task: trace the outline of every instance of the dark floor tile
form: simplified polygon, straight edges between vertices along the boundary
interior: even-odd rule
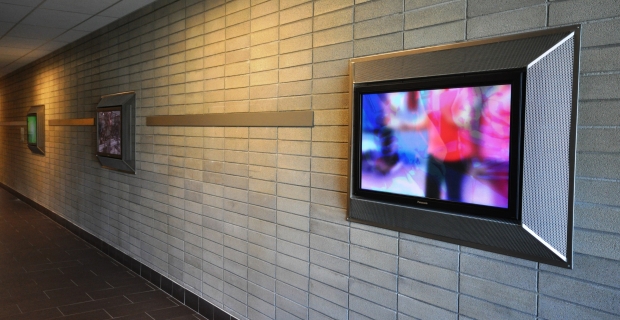
[[[95,291],[99,290],[112,289],[113,287],[106,282],[105,278],[100,277],[96,278],[87,280],[84,280],[75,284],[78,284],[78,287],[84,288],[85,291]]]
[[[110,263],[113,261],[110,257],[104,256],[91,256],[93,257],[81,258],[77,260],[77,261],[83,265],[87,266],[89,265],[105,263]],[[117,262],[113,264],[117,265]]]
[[[0,283],[4,281],[3,280],[7,279],[18,278],[19,280],[19,276],[25,274],[27,270],[23,268],[25,267],[15,267],[13,268],[8,268],[5,270],[0,270]]]
[[[72,261],[66,261],[49,263],[39,264],[32,264],[28,266],[24,267],[28,272],[44,270],[61,268],[66,267],[77,266],[81,263],[76,260]]]
[[[195,312],[185,306],[179,306],[163,309],[155,311],[146,311],[153,319],[158,320],[162,320],[175,319],[182,316],[191,315],[195,314]]]
[[[185,293],[185,305],[189,307],[191,309],[197,312],[198,312],[199,308],[199,297],[195,294],[191,292],[186,290]]]
[[[8,316],[13,315],[21,314],[21,312],[17,306],[17,304],[12,304],[14,305],[7,305],[0,307],[0,318]]]
[[[129,315],[147,312],[148,311],[154,311],[171,307],[177,306],[168,299],[156,299],[154,300],[150,300],[143,302],[137,303],[111,308],[107,308],[106,310],[113,318]]]
[[[48,299],[46,295],[41,291],[37,291],[37,292],[18,294],[14,295],[12,293],[10,298],[1,299],[0,302],[0,308],[2,308],[7,305],[17,304],[26,301],[39,301],[43,300]]]
[[[34,281],[28,284],[22,284],[18,286],[8,286],[0,295],[1,299],[12,297],[16,298],[25,295],[27,295],[38,292],[42,292],[37,283]]]
[[[70,256],[77,259],[83,259],[97,257],[101,257],[101,256],[100,252],[96,249],[90,247],[83,243],[82,244],[88,247],[72,249],[67,248],[66,253]],[[62,247],[63,249],[66,247]]]
[[[175,283],[173,283],[172,296],[183,304],[184,304],[185,290],[184,288],[179,285]]]
[[[55,246],[52,248],[45,248],[37,250],[51,262],[75,261],[76,259],[67,254],[65,249],[59,248]]]
[[[150,316],[143,312],[143,313],[134,314],[116,318],[113,319],[117,320],[154,320]]]
[[[45,294],[51,299],[59,299],[59,298],[71,296],[76,295],[85,295],[87,290],[90,288],[86,287],[79,287],[74,285],[74,286],[66,288],[50,290],[45,291]]]
[[[12,294],[11,296],[11,291],[9,290],[4,290],[0,292],[0,300],[4,299],[8,299],[11,298]]]
[[[124,266],[120,265],[116,265],[110,262],[106,263],[95,264],[86,266],[84,267],[88,268],[91,272],[99,276],[105,276],[114,274],[119,273],[126,272],[127,270]]]
[[[13,285],[17,285],[21,282],[26,283],[24,282],[36,281],[47,278],[52,277],[56,277],[63,274],[57,269],[50,270],[45,270],[33,272],[29,272],[19,273],[19,277],[14,274],[0,274],[0,286]]]
[[[84,267],[85,266],[79,265],[81,266],[62,268],[57,269],[63,274],[76,278],[93,278],[98,276],[89,269]]]
[[[56,276],[44,279],[37,280],[36,282],[38,286],[38,290],[44,291],[72,287],[77,286],[71,280],[71,278],[65,275]]]
[[[199,303],[199,314],[207,318],[208,319],[213,319],[214,317],[214,311],[215,307],[210,303],[200,298]]]
[[[162,277],[161,280],[161,289],[165,292],[170,295],[172,295],[173,289],[173,283],[171,280],[164,277]]]
[[[96,311],[92,311],[73,315],[63,316],[58,318],[54,318],[52,319],[65,320],[102,320],[111,319],[111,317],[108,313],[103,310],[94,310]]]
[[[50,309],[33,311],[34,312],[29,312],[18,315],[12,315],[0,318],[0,319],[23,320],[43,320],[50,319],[62,316],[62,314],[55,307]]]
[[[116,297],[80,303],[59,307],[59,309],[63,314],[68,315],[92,311],[94,310],[103,309],[124,305],[133,303],[125,297],[121,296],[120,297]]]
[[[93,291],[89,291],[88,294],[90,296],[95,300],[117,296],[128,295],[141,292],[151,291],[155,290],[153,288],[145,284],[140,284],[138,285],[128,286],[124,287],[120,287],[109,289]]]
[[[148,282],[141,278],[130,271],[127,271],[123,273],[117,273],[103,277],[107,283],[114,287],[119,287],[131,285],[141,284],[145,284]]]
[[[170,320],[208,320],[208,319],[197,314],[194,314],[190,315],[184,315],[182,316],[169,319]]]
[[[168,295],[163,292],[159,290],[152,290],[154,291],[150,291],[128,295],[124,296],[134,303],[142,302],[150,300],[161,299],[169,298],[169,295]]]
[[[31,301],[27,301],[19,302],[18,305],[22,312],[28,312],[50,308],[54,308],[76,303],[91,301],[92,299],[85,294],[76,294],[74,295],[64,296],[53,299],[47,299]]]
[[[185,298],[185,290],[151,269],[145,280],[133,272],[140,272],[140,262],[42,207],[35,206],[44,211],[44,215],[0,188],[0,239],[0,319],[108,319],[113,315],[125,320],[154,319],[145,312],[153,313],[158,319],[204,319],[163,292],[153,288],[161,286],[195,306],[201,301],[189,293],[189,300]]]
[[[49,269],[51,270],[46,270],[27,272],[24,274],[19,276],[18,278],[23,281],[32,280],[36,282],[45,280],[60,276],[62,274],[59,269]],[[10,276],[6,279],[0,280],[0,283],[3,283],[5,281],[10,282],[18,279],[14,276]]]
[[[213,320],[230,320],[231,318],[229,314],[218,308],[215,308],[214,311],[214,316]]]
[[[68,239],[60,239],[53,242],[56,246],[67,249],[68,250],[86,250],[90,249],[93,250],[90,245],[78,238],[70,238]]]

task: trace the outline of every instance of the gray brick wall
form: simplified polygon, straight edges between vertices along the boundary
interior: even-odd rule
[[[620,91],[620,4],[615,0],[510,1],[474,0],[160,0],[0,80],[0,121],[22,120],[29,106],[45,104],[48,119],[94,117],[94,107],[102,94],[133,90],[137,92],[137,172],[135,176],[102,169],[94,157],[95,131],[90,127],[47,127],[47,154],[43,157],[31,154],[19,138],[19,128],[0,126],[0,181],[35,200],[239,318],[260,319],[614,319],[620,317],[620,206],[619,141]],[[348,136],[348,58],[540,29],[582,23],[582,53],[578,126],[574,270],[567,270],[410,235],[346,222]],[[152,115],[291,110],[315,110],[315,128],[191,128],[145,127],[145,117]]]

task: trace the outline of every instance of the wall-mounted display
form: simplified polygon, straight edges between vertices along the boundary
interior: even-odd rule
[[[131,92],[103,96],[98,106],[96,112],[97,116],[96,121],[97,128],[96,147],[96,155],[103,167],[129,173],[135,173],[135,93]]]
[[[44,155],[45,153],[45,110],[44,106],[36,106],[30,108],[28,113],[26,117],[27,141],[28,148],[34,153]]]
[[[98,138],[97,143],[97,155],[118,158],[122,158],[122,121],[121,106],[117,107],[98,108],[97,113],[97,126],[98,130],[97,135]]]
[[[28,145],[32,146],[36,146],[37,144],[37,114],[35,113],[31,113],[27,115],[27,141]]]
[[[357,87],[355,106],[359,108],[359,130],[355,132],[355,153],[360,158],[355,163],[354,194],[382,201],[388,200],[405,205],[412,202],[429,205],[436,209],[443,209],[478,216],[485,216],[518,219],[517,200],[519,191],[518,174],[520,161],[519,150],[521,92],[523,76],[520,72],[503,73],[475,75],[464,77],[443,77],[432,80],[399,82],[388,84]]]
[[[579,26],[551,30],[359,58],[350,60],[352,115],[349,220],[564,267],[572,267],[572,223],[579,43]]]

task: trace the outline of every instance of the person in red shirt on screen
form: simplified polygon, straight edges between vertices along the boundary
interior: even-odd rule
[[[472,126],[475,122],[476,110],[479,110],[480,99],[474,88],[452,88],[411,92],[408,109],[416,110],[420,107],[424,108],[426,112],[415,121],[404,121],[397,117],[386,117],[386,125],[397,130],[426,130],[428,138],[428,153],[425,188],[425,196],[430,198],[441,199],[441,187],[445,182],[446,190],[446,200],[462,202],[461,191],[463,181],[470,168],[472,158],[476,152],[472,136]]]

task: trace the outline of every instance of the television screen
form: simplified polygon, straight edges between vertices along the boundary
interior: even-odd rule
[[[509,189],[511,150],[511,83],[479,86],[440,87],[422,90],[407,90],[372,92],[362,92],[358,98],[361,104],[360,144],[358,151],[359,189],[375,193],[417,197],[417,204],[426,204],[426,200],[439,200],[461,204],[472,204],[508,209],[510,196]]]
[[[120,158],[122,155],[122,147],[121,143],[122,139],[122,122],[121,107],[110,107],[106,108],[98,108],[97,111],[97,155]]]
[[[27,141],[29,145],[36,146],[37,144],[37,115],[36,113],[32,113],[27,115]]]

